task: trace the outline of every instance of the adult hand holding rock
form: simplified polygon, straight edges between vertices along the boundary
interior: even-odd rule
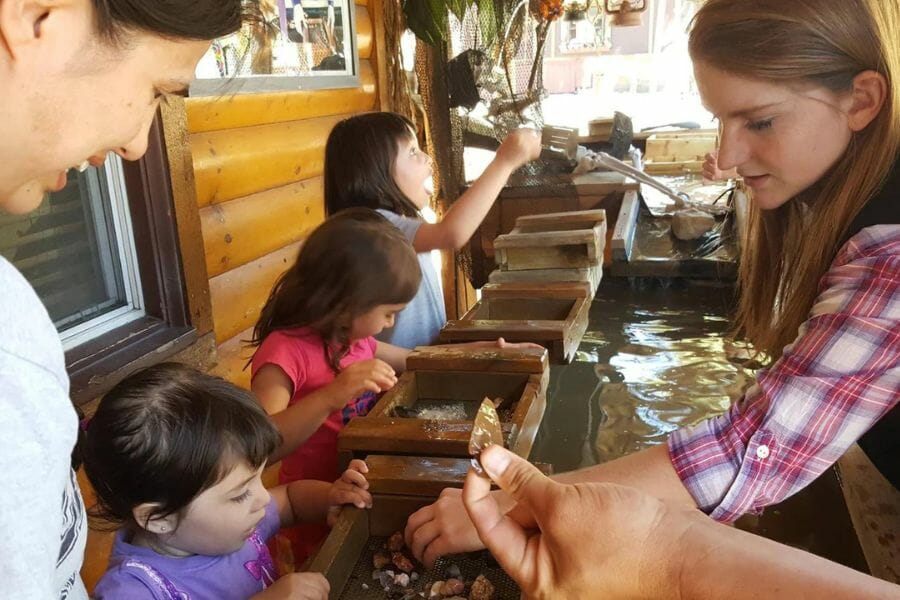
[[[664,595],[667,577],[672,574],[669,557],[676,556],[670,543],[678,540],[681,524],[669,517],[669,509],[659,500],[631,488],[601,483],[567,485],[554,482],[525,460],[500,447],[493,446],[480,453],[481,464],[494,482],[518,503],[505,516],[490,491],[490,480],[469,470],[463,492],[463,502],[483,542],[528,598],[653,597]]]

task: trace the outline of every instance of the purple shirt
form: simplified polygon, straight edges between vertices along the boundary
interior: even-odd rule
[[[159,600],[243,600],[266,589],[277,577],[273,561],[265,543],[280,529],[280,518],[273,498],[268,506],[264,517],[251,536],[238,551],[226,555],[214,556],[197,555],[181,558],[163,556],[148,548],[132,545],[124,540],[124,531],[117,532],[112,550],[109,568],[97,585],[92,597],[96,599]]]

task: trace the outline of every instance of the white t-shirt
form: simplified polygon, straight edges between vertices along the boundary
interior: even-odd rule
[[[46,310],[27,281],[9,262],[0,257],[0,446],[0,476],[4,480],[0,497],[0,598],[85,600],[88,596],[80,576],[87,534],[84,505],[71,464],[71,453],[77,438],[77,416],[69,398],[69,385],[61,342]]]

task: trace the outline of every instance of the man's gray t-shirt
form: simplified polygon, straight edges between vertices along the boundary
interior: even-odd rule
[[[446,322],[446,315],[442,291],[438,274],[433,264],[430,251],[417,254],[422,273],[422,279],[417,294],[397,316],[394,327],[376,336],[378,340],[406,348],[413,348],[420,345],[429,345],[436,342],[439,332]],[[423,223],[421,219],[408,217],[380,208],[378,212],[396,226],[412,244],[418,230]]]
[[[0,438],[4,447],[0,451],[0,472],[5,478],[3,492],[0,496],[0,598],[83,600],[88,597],[80,576],[87,534],[84,506],[71,465],[71,453],[77,438],[78,420],[69,398],[69,387],[62,346],[56,330],[39,298],[23,276],[8,262],[0,256]]]

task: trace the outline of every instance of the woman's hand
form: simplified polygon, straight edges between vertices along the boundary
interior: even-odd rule
[[[351,364],[340,372],[333,382],[329,384],[331,405],[334,410],[339,410],[366,392],[381,393],[393,387],[397,382],[397,377],[393,368],[385,362],[379,359],[370,359]]]
[[[328,496],[329,506],[327,520],[329,526],[333,526],[342,506],[350,503],[360,509],[372,508],[372,495],[368,492],[369,484],[364,475],[369,471],[365,461],[358,459],[354,459],[338,480],[333,483]]]
[[[330,590],[330,586],[326,578],[320,573],[290,573],[280,578],[264,591],[252,596],[252,600],[327,600]]]
[[[530,598],[653,597],[661,591],[665,594],[667,578],[671,574],[669,558],[678,558],[677,540],[689,526],[687,519],[675,520],[670,518],[671,511],[660,501],[633,488],[601,483],[567,485],[552,481],[523,459],[500,447],[490,447],[480,455],[481,464],[503,491],[517,501],[516,507],[504,515],[490,491],[491,481],[469,470],[462,496],[464,504],[481,538],[503,568],[519,585],[525,596]]]
[[[494,160],[508,167],[511,172],[530,161],[538,158],[541,151],[541,133],[531,128],[519,128],[508,134],[499,147]]]

